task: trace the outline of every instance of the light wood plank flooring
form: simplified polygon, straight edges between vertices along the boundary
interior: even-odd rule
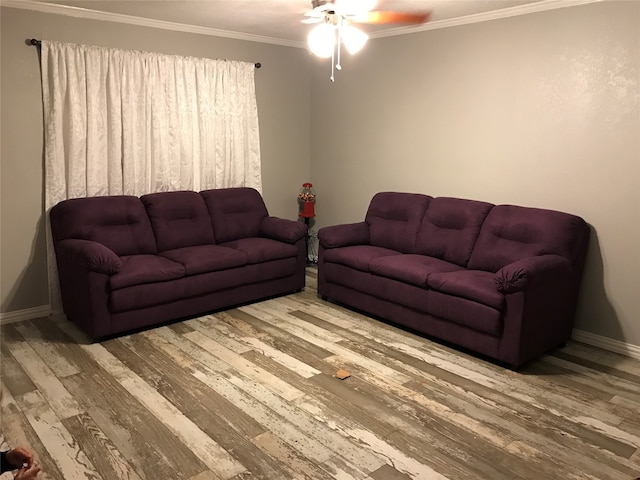
[[[640,477],[640,362],[575,342],[516,373],[318,299],[315,270],[309,268],[306,291],[92,345],[64,318],[45,318],[3,326],[1,339],[2,383],[2,434],[9,445],[31,445],[47,473],[42,478],[61,480],[128,480],[305,479],[332,480],[480,479],[501,480],[560,479],[625,480]],[[352,374],[342,381],[334,376],[339,368]]]

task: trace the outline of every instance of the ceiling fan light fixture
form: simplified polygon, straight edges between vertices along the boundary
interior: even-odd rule
[[[412,25],[423,24],[431,19],[431,12],[410,12],[375,10],[378,0],[311,0],[312,10],[304,14],[306,18],[301,21],[305,23],[313,23],[324,22],[314,28],[307,37],[309,49],[313,54],[321,58],[331,58],[331,81],[335,81],[334,74],[335,70],[341,70],[341,45],[352,55],[358,53],[365,45],[369,38],[366,33],[352,25],[352,23],[381,24],[391,24],[395,23]]]
[[[309,48],[313,54],[321,58],[327,58],[332,56],[334,52],[336,44],[336,39],[335,26],[328,23],[324,23],[318,25],[312,29],[307,38]]]
[[[368,35],[364,32],[357,28],[351,25],[344,25],[341,29],[341,38],[348,52],[353,55],[358,52],[363,48],[366,43],[368,39]]]

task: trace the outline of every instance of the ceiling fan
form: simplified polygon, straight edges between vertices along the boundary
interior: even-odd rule
[[[353,23],[374,24],[401,24],[410,25],[423,24],[431,18],[431,11],[419,12],[407,12],[374,10],[378,0],[312,0],[312,9],[305,13],[305,18],[301,23],[318,24],[308,35],[308,44],[312,53],[322,58],[332,57],[332,73],[330,79],[334,81],[334,69],[341,70],[340,54],[342,43],[351,54],[357,53],[364,45],[368,39],[368,35],[361,30],[352,25]]]

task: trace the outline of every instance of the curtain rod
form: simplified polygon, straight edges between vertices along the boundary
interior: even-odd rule
[[[41,46],[41,41],[36,39],[28,39],[27,42],[28,45],[37,46]],[[261,68],[261,62],[260,64],[259,62],[254,64],[255,68],[257,69]]]

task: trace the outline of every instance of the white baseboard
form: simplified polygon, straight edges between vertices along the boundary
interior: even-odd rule
[[[0,313],[0,325],[23,321],[41,317],[47,316],[51,314],[51,309],[49,305],[42,305],[42,306],[5,313]]]
[[[635,345],[616,340],[606,337],[598,335],[578,329],[574,329],[572,335],[573,340],[587,344],[637,359],[640,359],[640,346]]]

